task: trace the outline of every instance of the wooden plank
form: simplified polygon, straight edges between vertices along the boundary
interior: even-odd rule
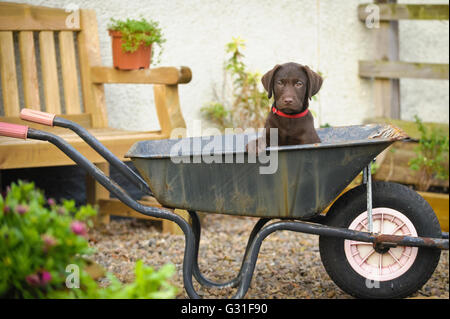
[[[411,169],[408,164],[411,159],[417,156],[414,150],[418,143],[410,142],[397,142],[392,146],[391,146],[376,158],[379,166],[374,175],[374,179],[379,180],[395,182],[410,185],[417,185],[418,181],[417,172]],[[433,179],[430,186],[449,187],[449,180]]]
[[[12,117],[0,117],[0,121],[15,124],[25,125],[36,129],[49,131],[54,132],[60,128],[46,126],[22,120],[16,116]],[[84,127],[88,128],[92,127],[91,115],[83,113],[84,114],[78,114],[68,115],[64,114],[58,116],[64,118],[65,118],[71,121],[75,122]],[[65,128],[63,132],[68,132]]]
[[[434,4],[430,5],[420,4],[393,4],[389,3],[387,4],[377,4],[379,9],[380,21],[412,20],[449,20],[449,5],[440,5]],[[362,4],[358,6],[358,15],[360,20],[365,21],[369,14],[371,14],[370,10],[365,10],[371,4]]]
[[[162,233],[168,233],[180,235],[184,233],[177,224],[168,220],[153,217],[142,214],[132,209],[117,199],[110,199],[106,200],[99,200],[99,213],[125,217],[153,220],[162,222]],[[153,197],[148,196],[138,201],[140,203],[145,206],[163,208],[163,206]],[[168,210],[180,216],[186,220],[186,221],[190,222],[190,217],[188,212],[184,210],[176,209],[172,209],[164,207],[164,209]]]
[[[172,84],[187,83],[191,80],[192,76],[190,69],[187,67],[161,67],[142,70],[136,70],[126,71],[108,67],[91,67],[91,73],[92,81],[96,83],[125,83],[148,84],[166,84],[170,85]]]
[[[170,135],[173,129],[180,128],[187,128],[181,111],[179,100],[178,89],[177,85],[153,85],[154,91],[155,105],[161,130],[163,134]]]
[[[74,162],[70,159],[61,151],[52,144],[47,142],[34,140],[23,140],[4,137],[0,137],[0,169],[18,168],[51,166],[74,165]],[[135,132],[135,134],[124,134],[102,135],[95,130],[90,130],[98,139],[102,144],[122,160],[127,160],[124,156],[130,148],[135,142],[154,139],[163,139],[169,137],[158,132]],[[58,134],[62,137],[91,161],[95,163],[99,163],[104,162],[104,159],[75,134],[65,129],[65,134]]]
[[[39,39],[41,63],[45,103],[45,111],[50,113],[61,114],[61,110],[58,77],[54,38],[54,33],[51,31],[41,31],[39,34]]]
[[[66,114],[77,114],[81,113],[80,101],[78,87],[78,76],[76,62],[74,42],[74,36],[72,31],[61,31],[59,34],[59,42],[60,54],[62,73],[64,94],[65,108]]]
[[[4,114],[7,116],[15,116],[19,114],[20,110],[18,92],[16,69],[14,51],[13,36],[12,32],[0,32],[0,68],[2,87],[3,102]]]
[[[86,177],[86,189],[87,203],[91,204],[92,206],[96,206],[100,200],[109,199],[109,191],[96,181],[91,175],[87,174]],[[110,220],[110,215],[99,211],[96,220],[96,224],[108,224]],[[96,166],[107,176],[109,176],[109,163],[97,163]]]
[[[429,63],[418,63],[394,61],[379,61],[359,61],[359,75],[363,77],[369,77],[386,79],[407,78],[436,79],[449,80],[449,64]]]
[[[449,195],[445,194],[426,192],[418,192],[430,205],[433,209],[439,221],[441,228],[443,232],[449,232]]]
[[[93,121],[93,127],[108,127],[105,99],[104,94],[104,88],[102,84],[96,84],[92,82],[90,69],[94,66],[101,66],[101,60],[98,33],[98,29],[96,17],[94,10],[80,10],[80,22],[82,28],[78,35],[79,61],[83,99],[86,114],[91,112]]]
[[[24,99],[25,107],[37,110],[40,110],[40,105],[39,88],[37,70],[36,63],[35,48],[34,41],[33,32],[29,31],[20,31],[19,34],[19,41],[20,57],[22,73],[23,88],[24,92]]]
[[[127,217],[154,220],[162,221],[162,219],[149,216],[139,213],[127,206],[118,199],[103,199],[99,201],[99,213]],[[162,206],[156,201],[149,202],[144,200],[140,200],[139,203],[149,206],[157,207],[161,208]]]
[[[0,3],[0,30],[8,30],[13,31],[22,30],[26,31],[51,30],[80,30],[79,20],[77,17],[78,11],[67,12],[63,9],[52,8],[22,4],[8,3]]]

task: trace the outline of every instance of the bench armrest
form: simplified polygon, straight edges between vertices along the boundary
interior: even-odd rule
[[[119,70],[111,67],[98,66],[90,68],[92,82],[105,84],[110,83],[151,84],[156,84],[173,85],[185,83],[189,83],[192,77],[192,73],[189,67],[182,66],[180,67],[162,67],[137,70]]]

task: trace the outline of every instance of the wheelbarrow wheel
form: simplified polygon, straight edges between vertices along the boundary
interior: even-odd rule
[[[426,283],[433,273],[439,261],[441,251],[437,249],[396,246],[398,247],[379,247],[372,244],[330,237],[321,236],[319,242],[321,259],[326,270],[330,277],[340,288],[354,297],[363,298],[401,298],[409,296],[418,290]],[[373,182],[372,187],[373,223],[373,232],[397,235],[418,236],[440,238],[442,234],[439,223],[434,212],[430,206],[419,194],[405,186],[399,184],[384,182]],[[325,224],[330,226],[354,229],[360,231],[368,231],[366,185],[360,185],[341,196],[334,204],[325,218]]]

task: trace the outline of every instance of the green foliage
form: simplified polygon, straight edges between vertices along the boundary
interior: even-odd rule
[[[60,288],[65,282],[65,269],[68,264],[77,264],[83,267],[84,263],[79,256],[85,254],[89,254],[91,250],[85,237],[86,227],[85,222],[97,213],[92,207],[86,206],[81,209],[77,210],[73,201],[64,201],[62,205],[57,205],[51,200],[47,203],[42,193],[34,187],[33,183],[20,182],[16,184],[12,184],[5,197],[0,199],[0,296],[5,296],[11,298],[43,298],[48,291]]]
[[[64,200],[61,205],[57,205],[53,199],[46,200],[42,192],[36,189],[33,183],[20,182],[14,183],[9,187],[5,196],[0,196],[0,298],[172,298],[177,290],[165,281],[174,273],[174,265],[166,265],[156,272],[150,267],[143,265],[141,260],[136,263],[136,281],[124,286],[111,274],[106,274],[111,284],[106,288],[100,288],[96,281],[92,279],[84,269],[87,263],[84,257],[92,253],[93,249],[88,246],[87,236],[88,226],[92,226],[92,218],[98,212],[88,205],[77,208],[73,200]],[[66,268],[69,264],[78,266],[80,278],[80,288],[66,288],[66,279],[68,275]]]
[[[245,47],[245,41],[239,37],[232,39],[231,43],[226,44],[226,51],[229,55],[229,59],[224,62],[224,68],[227,74],[231,77],[232,83],[232,102],[222,101],[213,101],[204,106],[201,110],[203,117],[215,124],[222,130],[228,127],[239,127],[244,129],[253,127],[256,128],[264,127],[265,119],[269,110],[269,100],[264,90],[260,88],[260,81],[262,75],[257,72],[249,72],[243,60],[244,56],[242,51]]]
[[[174,298],[178,289],[167,282],[170,277],[175,273],[175,266],[171,264],[166,264],[157,271],[150,267],[143,264],[142,260],[137,260],[135,267],[135,281],[129,284],[124,285],[113,275],[108,272],[106,276],[110,283],[108,287],[104,288],[99,288],[97,283],[87,274],[83,271],[80,281],[83,283],[81,289],[69,289],[66,291],[56,291],[49,295],[50,298],[102,299],[167,299]]]
[[[118,20],[111,17],[108,27],[109,30],[118,31],[122,32],[122,38],[123,42],[122,47],[125,52],[135,52],[141,44],[148,46],[155,43],[159,48],[158,62],[162,51],[162,44],[166,41],[163,36],[162,31],[157,21],[143,19],[139,20],[132,19]]]
[[[433,178],[441,179],[444,180],[449,178],[448,156],[449,154],[449,139],[445,132],[432,128],[431,133],[416,114],[415,119],[416,124],[421,135],[419,140],[419,144],[415,149],[415,150],[417,156],[409,161],[410,168],[418,172],[419,178],[419,190],[424,191],[428,190],[431,184]]]

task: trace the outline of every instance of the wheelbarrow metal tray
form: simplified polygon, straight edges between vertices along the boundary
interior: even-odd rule
[[[127,154],[149,185],[154,195],[161,204],[168,207],[207,212],[258,217],[308,219],[321,213],[368,164],[382,151],[402,135],[394,127],[382,125],[353,126],[317,129],[318,134],[322,142],[317,144],[272,147],[268,148],[268,153],[276,152],[277,168],[273,174],[261,174],[260,168],[270,166],[253,160],[245,151],[246,142],[255,138],[257,134],[243,134],[148,141],[144,141],[134,144]],[[216,160],[211,162],[212,154]],[[180,145],[189,146],[182,149]]]

